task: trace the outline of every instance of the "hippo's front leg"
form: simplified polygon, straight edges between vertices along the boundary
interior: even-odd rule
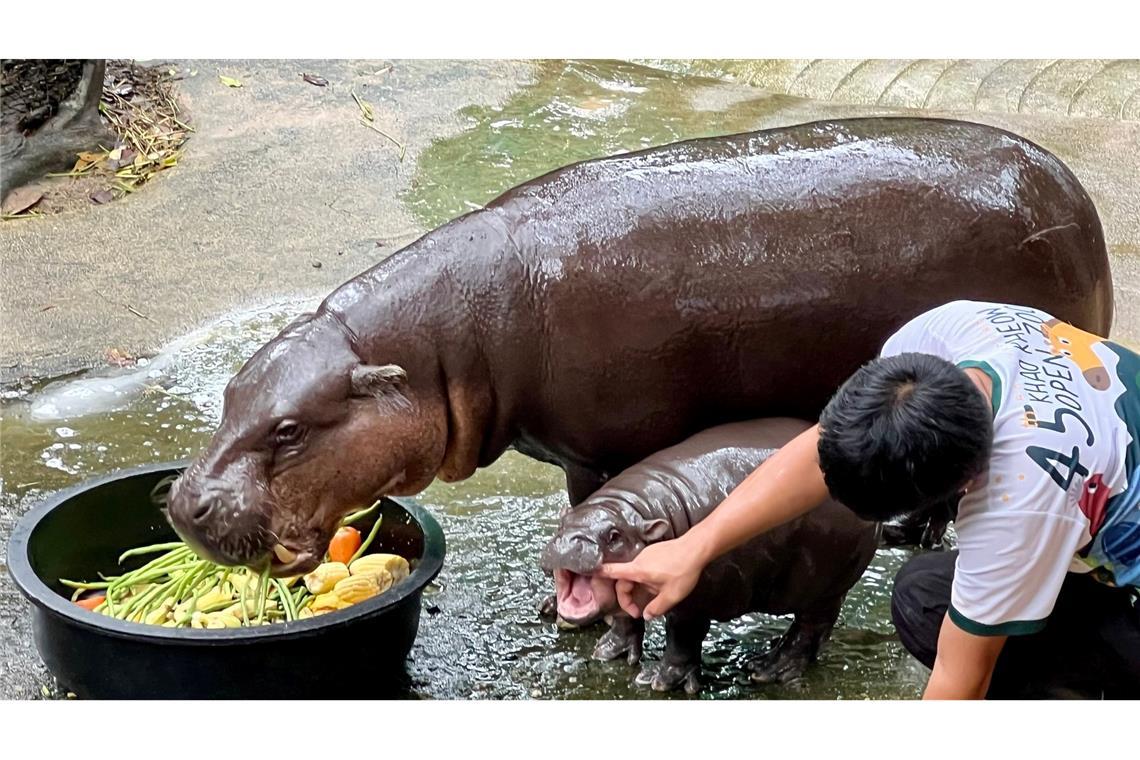
[[[593,655],[595,659],[606,661],[613,660],[625,654],[630,665],[635,665],[641,660],[643,639],[645,630],[645,621],[640,618],[633,618],[624,614],[615,614],[611,618],[609,631],[600,638],[595,648]]]
[[[645,663],[635,681],[636,685],[649,686],[656,691],[670,691],[682,686],[688,694],[695,694],[700,688],[701,653],[703,641],[712,623],[708,618],[695,619],[672,616],[666,616],[666,644],[662,659],[658,662]]]

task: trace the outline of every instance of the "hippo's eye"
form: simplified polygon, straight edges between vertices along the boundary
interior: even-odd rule
[[[274,433],[275,443],[280,446],[291,445],[297,443],[303,435],[303,428],[297,423],[291,420],[283,420],[277,427]]]
[[[607,538],[608,544],[615,544],[622,539],[622,535],[620,531],[615,528],[611,528],[609,532]]]

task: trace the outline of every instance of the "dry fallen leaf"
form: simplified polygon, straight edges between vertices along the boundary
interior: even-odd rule
[[[308,73],[304,73],[302,77],[305,81],[316,86],[323,87],[328,85],[328,80],[320,76]]]
[[[243,86],[240,80],[220,75],[219,76],[220,81],[225,85],[232,88],[239,88]]]
[[[111,348],[106,350],[105,354],[105,358],[108,363],[115,366],[120,367],[130,366],[136,363],[137,358],[126,351],[116,348]]]
[[[29,209],[38,203],[43,197],[43,192],[37,188],[29,187],[21,187],[12,191],[5,197],[3,202],[2,213],[6,215],[12,215],[21,213]]]
[[[91,201],[97,204],[104,204],[110,202],[113,198],[112,194],[107,188],[93,193],[90,197]]]

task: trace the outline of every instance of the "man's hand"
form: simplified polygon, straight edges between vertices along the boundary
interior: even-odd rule
[[[1003,636],[980,636],[963,631],[946,615],[940,630],[934,667],[923,696],[924,699],[983,699],[987,693],[995,664],[1007,637]]]
[[[650,618],[664,615],[691,592],[707,564],[753,537],[804,514],[822,502],[828,494],[817,456],[819,432],[816,424],[792,440],[757,468],[706,518],[678,539],[648,546],[630,563],[603,565],[598,574],[615,580],[619,603],[630,616]]]
[[[617,581],[616,590],[619,604],[626,613],[635,618],[642,617],[648,620],[665,614],[688,595],[696,585],[704,565],[696,553],[689,549],[682,538],[649,545],[632,562],[602,565],[598,574]]]

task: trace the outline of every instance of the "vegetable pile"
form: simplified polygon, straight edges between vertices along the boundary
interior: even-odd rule
[[[140,567],[117,576],[102,576],[98,582],[59,581],[73,590],[72,601],[85,608],[117,619],[163,626],[202,629],[233,628],[304,619],[345,608],[383,593],[411,574],[408,560],[395,554],[366,553],[382,523],[378,516],[366,539],[351,524],[378,508],[379,503],[346,517],[330,544],[325,562],[306,575],[282,579],[270,578],[268,565],[260,573],[245,567],[225,567],[200,558],[182,542],[163,543],[131,549],[119,556],[119,563],[137,555],[160,555]]]

